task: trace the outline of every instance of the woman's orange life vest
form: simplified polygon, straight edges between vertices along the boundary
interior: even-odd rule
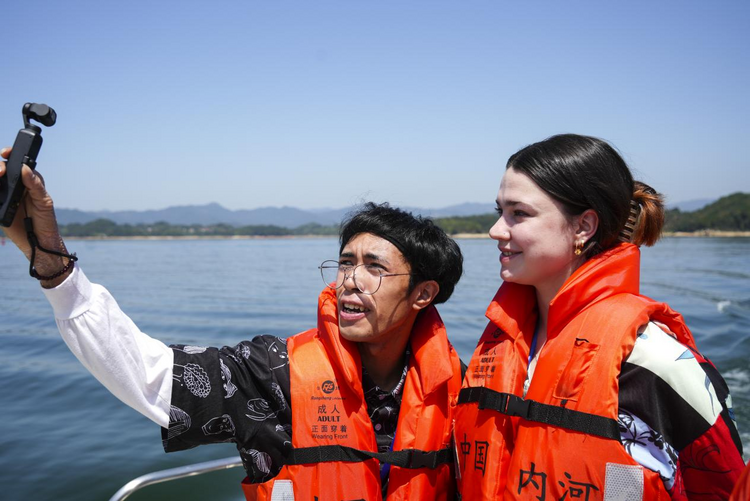
[[[286,465],[274,479],[261,484],[242,483],[248,501],[279,499],[301,501],[377,500],[382,498],[379,460],[374,459],[352,462],[330,459],[330,450],[358,455],[357,451],[378,452],[373,426],[368,414],[361,381],[362,367],[357,345],[340,337],[335,291],[328,289],[321,293],[319,300],[318,327],[289,338],[287,344],[290,362],[292,425],[292,457],[297,453],[318,458],[320,462]],[[461,384],[461,361],[447,338],[444,326],[435,307],[430,305],[418,315],[410,337],[411,355],[403,391],[393,450],[395,454],[413,459],[409,467],[391,466],[387,490],[387,500],[453,500],[455,492],[451,435],[454,412]],[[438,464],[420,468],[420,459],[428,458]]]
[[[750,500],[750,462],[743,471],[728,501],[746,501]]]
[[[643,468],[628,455],[619,439],[618,419],[618,380],[623,360],[631,353],[640,327],[653,320],[666,324],[680,342],[694,349],[694,341],[681,316],[666,305],[639,295],[639,249],[631,244],[622,244],[586,261],[565,283],[550,304],[547,338],[525,398],[523,388],[527,373],[530,348],[537,320],[536,295],[533,287],[511,283],[503,283],[486,312],[490,321],[472,357],[460,395],[455,428],[460,493],[464,499],[479,500],[511,499],[548,500],[670,499],[657,472]]]

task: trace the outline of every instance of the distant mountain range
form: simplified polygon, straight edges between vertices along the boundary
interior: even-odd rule
[[[667,207],[669,210],[674,209],[678,209],[683,212],[689,212],[701,209],[716,201],[718,199],[715,198],[711,199],[698,199],[685,201],[674,203],[667,204]]]
[[[697,210],[691,211],[684,211],[676,209],[669,210],[665,216],[665,230],[677,232],[693,232],[703,230],[750,231],[750,193],[744,193],[738,192],[721,198]]]
[[[83,223],[61,223],[60,230],[63,237],[93,237],[97,238],[116,237],[204,237],[326,235],[331,236],[337,233],[340,220],[350,209],[325,209],[306,211],[290,208],[269,208],[252,211],[230,211],[215,204],[206,206],[169,208],[162,211],[87,213],[77,213],[88,218],[97,218]],[[674,206],[665,213],[665,232],[692,232],[710,230],[750,232],[750,193],[738,193],[721,198],[697,210],[684,211]],[[464,204],[462,205],[430,210],[411,208],[411,212],[432,216],[436,224],[451,235],[462,234],[486,234],[498,216],[483,204]],[[65,217],[70,214],[63,210],[61,214]],[[115,217],[126,223],[114,222]],[[245,221],[257,221],[248,225]],[[460,213],[466,213],[471,215],[455,215]],[[221,222],[211,223],[212,219]],[[179,221],[170,223],[166,220]]]
[[[164,222],[174,225],[203,225],[226,224],[239,227],[253,225],[271,225],[289,228],[294,228],[310,223],[314,223],[326,226],[339,224],[345,215],[357,207],[351,207],[336,209],[327,209],[305,210],[292,207],[267,207],[245,210],[229,210],[216,203],[204,205],[176,206],[159,210],[137,211],[83,211],[72,209],[56,209],[57,218],[60,225],[76,223],[85,224],[98,219],[107,219],[119,224],[152,224],[158,222]],[[429,209],[409,207],[400,207],[412,213],[434,218],[479,215],[493,212],[495,204],[465,203],[437,209]]]
[[[158,222],[164,222],[174,225],[203,225],[226,224],[233,226],[270,225],[288,228],[294,228],[311,223],[319,224],[325,226],[337,224],[356,207],[316,209],[307,210],[291,207],[268,207],[240,210],[229,210],[215,202],[205,205],[174,206],[158,210],[136,211],[82,211],[75,209],[56,209],[59,224],[64,225],[75,223],[84,224],[100,219],[107,219],[118,224],[152,224]],[[494,203],[465,203],[437,209],[430,209],[411,207],[401,207],[412,213],[434,218],[457,217],[488,214],[494,212]],[[669,204],[670,209],[679,209],[683,212],[697,210],[713,202],[715,199],[702,199]]]

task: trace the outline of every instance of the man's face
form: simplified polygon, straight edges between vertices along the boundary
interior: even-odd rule
[[[342,287],[337,290],[339,324],[341,336],[350,341],[364,343],[387,343],[398,337],[409,335],[412,323],[417,311],[413,306],[414,300],[408,292],[410,275],[382,277],[379,289],[372,295],[364,294],[356,288],[353,278],[347,277]],[[362,264],[378,267],[384,274],[397,273],[411,273],[411,268],[399,250],[389,241],[369,233],[363,233],[355,236],[345,245],[339,258],[340,263],[355,266]],[[357,273],[366,273],[361,267]]]

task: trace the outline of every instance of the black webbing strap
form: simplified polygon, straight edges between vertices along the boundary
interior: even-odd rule
[[[294,448],[287,456],[287,464],[291,465],[310,464],[335,461],[350,462],[361,462],[371,459],[376,459],[382,463],[386,463],[399,467],[412,469],[419,468],[429,468],[433,469],[440,465],[454,462],[452,450],[448,448],[435,451],[424,451],[416,449],[410,449],[380,453],[376,453],[338,445],[327,445],[304,448]]]
[[[529,421],[538,422],[605,438],[616,440],[620,440],[619,426],[616,420],[596,415],[541,403],[531,400],[526,400],[516,395],[498,392],[485,387],[471,387],[462,389],[459,394],[458,404],[473,403],[478,403],[479,409],[490,409],[506,415],[520,417]]]

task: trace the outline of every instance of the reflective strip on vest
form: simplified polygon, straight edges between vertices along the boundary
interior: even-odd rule
[[[273,488],[270,501],[294,501],[295,497],[294,498],[293,484],[291,480],[278,480],[273,484]]]

